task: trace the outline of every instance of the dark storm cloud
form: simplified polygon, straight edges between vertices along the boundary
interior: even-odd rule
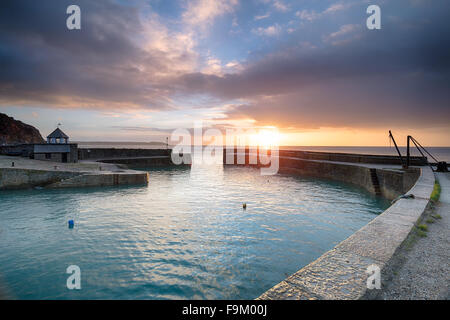
[[[158,57],[145,52],[133,43],[133,37],[143,31],[137,10],[133,8],[119,5],[112,1],[1,1],[0,9],[0,101],[13,103],[18,102],[44,104],[48,103],[62,105],[75,102],[79,105],[94,103],[123,103],[152,106],[155,102],[163,103],[166,97],[160,94],[160,88],[152,82],[151,71],[155,68],[161,68]],[[78,4],[82,9],[82,30],[70,31],[66,27],[66,8],[72,4]],[[146,67],[145,74],[136,67],[140,64]]]
[[[7,1],[0,2],[0,104],[33,104],[57,106],[112,108],[116,106],[128,108],[132,106],[159,109],[170,107],[172,98],[189,99],[201,95],[213,96],[227,103],[239,98],[246,102],[227,111],[229,118],[255,118],[258,125],[271,124],[288,127],[351,126],[379,126],[391,124],[414,127],[448,126],[450,99],[450,25],[448,21],[449,1],[389,1],[382,5],[382,30],[369,31],[365,27],[365,4],[353,6],[346,19],[318,22],[319,26],[313,28],[315,43],[302,43],[300,39],[304,30],[300,29],[280,42],[275,42],[272,49],[250,57],[239,72],[222,76],[171,70],[190,58],[188,50],[179,52],[175,59],[155,48],[145,49],[141,37],[147,32],[140,16],[142,6],[133,7],[110,0],[96,1]],[[66,27],[66,7],[71,4],[78,4],[82,9],[82,31],[69,31]]]
[[[222,77],[197,73],[185,75],[180,80],[181,86],[191,92],[211,92],[225,99],[246,98],[252,102],[236,107],[228,113],[230,117],[252,117],[264,124],[306,127],[333,126],[380,126],[390,124],[414,127],[448,126],[450,122],[450,28],[448,21],[450,3],[438,1],[422,6],[423,12],[416,8],[412,12],[409,1],[400,1],[395,4],[405,10],[390,11],[401,16],[383,20],[383,30],[369,32],[364,25],[354,27],[353,31],[336,38],[334,44],[325,37],[323,46],[307,49],[300,47],[289,50],[285,48],[247,66],[242,73]],[[390,6],[385,6],[382,12],[389,12]]]

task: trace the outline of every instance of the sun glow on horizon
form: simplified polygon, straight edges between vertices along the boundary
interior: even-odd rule
[[[258,131],[259,132],[250,136],[250,145],[254,145],[262,147],[266,149],[269,149],[274,147],[278,147],[282,138],[282,136],[278,130],[278,129],[274,127],[275,128],[266,129],[262,129]]]

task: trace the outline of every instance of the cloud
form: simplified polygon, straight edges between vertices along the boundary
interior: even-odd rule
[[[289,11],[289,6],[287,5],[283,2],[279,0],[275,0],[273,3],[273,5],[278,11],[285,12]]]
[[[296,11],[296,17],[297,15],[300,19],[309,21],[313,21],[319,18],[320,16],[320,14],[313,10],[310,11],[306,10]]]
[[[358,29],[359,27],[359,25],[352,24],[348,24],[340,27],[339,31],[331,33],[329,36],[329,38],[335,38],[352,32]]]
[[[213,22],[216,17],[232,12],[234,8],[238,3],[238,0],[198,0],[194,1],[189,1],[187,9],[183,14],[183,21],[189,25],[196,26],[205,27]]]
[[[340,3],[336,3],[327,8],[323,13],[327,14],[328,13],[334,13],[345,9],[349,7],[348,3],[347,5]]]
[[[228,116],[232,119],[248,118],[255,119],[258,126],[275,125],[280,128],[303,129],[317,129],[323,127],[371,128],[387,127],[391,126],[397,128],[431,128],[448,127],[449,116],[445,116],[446,108],[444,101],[448,101],[450,96],[444,92],[442,84],[439,88],[427,87],[428,92],[413,91],[421,87],[419,76],[415,79],[409,79],[405,76],[396,76],[387,80],[365,77],[335,81],[330,81],[325,85],[316,84],[303,88],[298,92],[291,91],[284,94],[273,96],[258,96],[251,99],[249,103],[240,106],[229,112]],[[433,107],[433,112],[429,112],[425,106],[430,100],[436,103]],[[437,118],[436,113],[442,114]],[[402,87],[397,84],[403,82]]]
[[[342,26],[341,26],[338,31],[330,33],[330,34],[323,37],[323,41],[333,43],[331,44],[335,45],[345,44],[353,40],[358,39],[361,35],[360,33],[356,33],[357,31],[361,31],[362,28],[361,25],[351,24],[347,24]]]
[[[0,12],[0,63],[2,71],[0,75],[0,104],[7,105],[46,105],[62,107],[97,108],[139,108],[144,107],[157,110],[171,108],[171,86],[161,84],[163,79],[195,70],[197,56],[193,49],[193,40],[189,34],[171,32],[159,22],[159,17],[155,14],[151,13],[143,17],[138,9],[130,6],[123,6],[113,1],[78,1],[82,14],[82,30],[68,31],[65,25],[65,8],[72,3],[64,0],[52,3],[25,1],[18,0],[1,4]]]
[[[226,73],[234,73],[239,71],[239,72],[243,70],[243,68],[242,64],[235,60],[233,60],[226,64],[225,67],[226,67],[228,72]]]
[[[97,1],[78,0],[82,13],[82,31],[68,31],[65,25],[65,9],[71,1],[41,2],[19,0],[3,2],[0,7],[0,105],[36,105],[49,107],[96,108],[109,112],[141,108],[156,110],[182,109],[187,105],[194,109],[204,98],[212,106],[231,104],[224,112],[221,121],[254,121],[254,125],[277,125],[296,128],[327,126],[383,126],[391,123],[407,127],[448,126],[450,98],[450,27],[446,13],[450,10],[450,3],[442,1],[424,11],[419,7],[405,6],[405,0],[385,5],[386,9],[396,15],[396,19],[385,19],[379,32],[370,31],[350,16],[333,24],[323,18],[311,32],[300,39],[300,32],[285,33],[280,21],[269,26],[253,29],[254,34],[273,38],[258,41],[271,43],[267,49],[252,53],[253,47],[248,47],[248,59],[225,58],[219,54],[199,54],[196,28],[213,23],[216,18],[236,10],[238,1],[191,1],[173,28],[142,1],[135,6],[111,0]],[[333,13],[344,10],[342,6],[335,4],[322,11],[299,11],[298,16],[308,22],[324,12]],[[255,39],[254,35],[247,34],[243,42]],[[254,14],[247,16],[252,23]]]
[[[282,30],[282,29],[278,24],[274,24],[274,25],[266,27],[266,28],[261,27],[251,30],[255,33],[261,36],[276,36],[280,34]]]
[[[268,18],[269,16],[270,18],[270,13],[268,13],[264,15],[255,16],[254,19],[256,21]]]
[[[381,126],[392,125],[417,128],[447,126],[450,122],[448,107],[450,103],[450,92],[447,87],[450,79],[450,27],[442,10],[435,8],[433,18],[417,22],[414,14],[404,17],[397,23],[386,21],[383,27],[389,31],[376,33],[365,29],[363,25],[347,24],[326,36],[327,41],[320,46],[290,46],[282,45],[275,51],[259,59],[244,64],[241,72],[219,76],[210,76],[198,73],[187,74],[177,79],[186,92],[208,93],[225,100],[238,99],[246,101],[227,112],[230,119],[255,119],[257,125],[275,125],[300,128],[326,126]],[[336,41],[342,41],[352,39],[338,46]]]
[[[202,69],[202,73],[207,74],[217,75],[221,75],[222,73],[222,65],[221,60],[211,57],[207,60],[206,61],[206,66]]]
[[[298,16],[301,20],[305,20],[311,22],[318,19],[328,15],[331,15],[343,10],[347,9],[356,4],[357,3],[345,3],[347,4],[339,3],[335,3],[330,6],[326,9],[320,12],[316,12],[315,10],[305,10],[307,9],[301,10],[296,12],[296,16]]]

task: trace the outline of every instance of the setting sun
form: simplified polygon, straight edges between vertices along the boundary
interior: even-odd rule
[[[281,135],[276,128],[271,128],[269,129],[264,129],[260,130],[257,134],[252,135],[250,138],[250,145],[255,145],[266,148],[267,149],[280,145]]]

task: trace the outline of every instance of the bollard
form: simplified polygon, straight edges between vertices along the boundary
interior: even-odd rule
[[[245,147],[245,165],[249,165],[250,163],[250,148],[247,144]]]
[[[258,168],[261,164],[260,159],[260,147],[261,146],[257,145],[257,166]]]
[[[442,161],[443,162],[438,162],[437,165],[437,170],[435,171],[440,172],[448,172],[447,163]]]
[[[14,167],[15,165],[15,163],[13,161],[11,166]]]

